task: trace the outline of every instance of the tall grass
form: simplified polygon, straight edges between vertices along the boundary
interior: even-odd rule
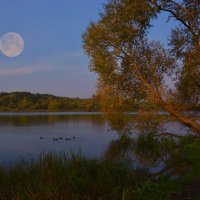
[[[31,160],[27,161],[21,160],[9,167],[1,167],[0,172],[0,200],[34,200],[38,199],[45,200],[84,199],[124,199],[129,187],[134,185],[139,180],[139,176],[136,180],[136,175],[130,169],[130,167],[120,162],[97,159],[88,159],[78,154],[71,153],[70,155],[49,153],[50,154],[42,154],[39,159],[35,162]]]
[[[186,139],[180,143],[180,153],[184,158],[188,168],[188,173],[177,179],[171,179],[171,177],[165,175],[155,179],[152,175],[143,170],[133,169],[131,163],[120,157],[120,159],[113,159],[110,156],[99,159],[95,158],[87,158],[78,153],[76,154],[72,152],[68,154],[63,153],[59,154],[51,153],[45,154],[41,154],[40,158],[36,160],[19,160],[15,163],[9,166],[0,166],[0,200],[144,200],[149,199],[156,200],[162,199],[163,200],[172,199],[173,194],[178,190],[187,182],[196,178],[200,178],[200,172],[199,168],[200,164],[200,141],[189,141]],[[129,140],[122,139],[121,143],[124,151],[124,144],[130,144]],[[141,137],[139,142],[141,143]]]

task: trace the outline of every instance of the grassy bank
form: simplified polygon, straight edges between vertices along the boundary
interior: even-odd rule
[[[164,200],[171,199],[184,199],[181,197],[193,197],[190,199],[199,199],[198,186],[200,179],[200,141],[186,138],[180,142],[180,149],[173,149],[174,154],[184,160],[185,171],[174,178],[176,174],[165,174],[156,177],[144,170],[140,169],[132,169],[129,160],[118,160],[110,158],[95,159],[89,159],[84,157],[79,154],[70,154],[70,156],[63,154],[58,155],[51,153],[45,155],[41,155],[37,161],[23,160],[14,163],[11,167],[1,166],[0,171],[0,200],[34,200],[38,199],[45,200],[80,200],[78,199],[93,200],[99,199],[118,200],[134,200],[132,199],[140,200],[144,199],[153,200],[160,199]],[[196,192],[192,191],[196,188]]]

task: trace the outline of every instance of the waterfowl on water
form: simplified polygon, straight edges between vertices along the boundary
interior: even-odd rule
[[[40,139],[44,139],[44,137],[40,136]]]
[[[58,138],[53,138],[53,141],[58,141]]]

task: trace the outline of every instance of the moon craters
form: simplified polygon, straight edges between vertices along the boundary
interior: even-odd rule
[[[9,33],[5,33],[0,39],[0,49],[2,53],[6,56],[11,57],[15,57],[21,54],[24,48],[24,43],[23,39],[18,33],[10,32]]]

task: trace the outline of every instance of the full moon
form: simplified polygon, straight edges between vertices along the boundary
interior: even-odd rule
[[[18,33],[10,32],[9,33],[5,33],[0,39],[0,49],[2,53],[6,56],[11,57],[15,57],[21,54],[24,48],[24,43],[23,39]]]

